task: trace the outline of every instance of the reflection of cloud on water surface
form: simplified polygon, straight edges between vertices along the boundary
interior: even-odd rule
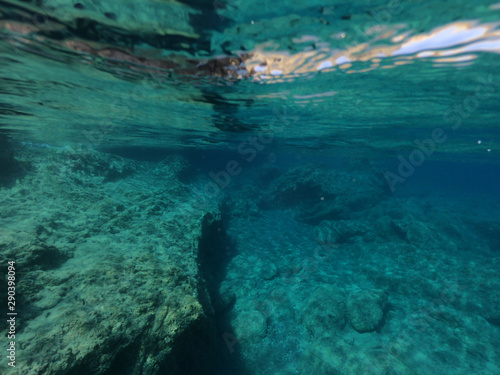
[[[296,53],[264,51],[264,47],[249,52],[250,58],[245,62],[247,70],[260,79],[275,82],[285,81],[291,76],[322,71],[326,72],[338,69],[351,73],[359,73],[378,68],[388,68],[409,63],[413,60],[435,58],[435,62],[439,64],[469,64],[477,57],[475,53],[500,53],[500,31],[497,24],[487,23],[482,24],[476,21],[459,21],[435,29],[429,32],[413,35],[407,31],[402,31],[402,25],[396,25],[392,29],[388,26],[378,27],[379,34],[373,36],[370,41],[351,45],[341,50],[332,48],[329,43],[325,42],[316,43],[321,47],[314,50],[309,49]],[[312,36],[308,35],[294,40],[297,44],[305,40],[313,40]],[[353,65],[356,63],[365,63],[360,66]]]

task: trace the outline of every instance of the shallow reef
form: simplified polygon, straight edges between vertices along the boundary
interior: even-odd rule
[[[217,197],[208,197],[204,188],[210,183],[209,175],[199,174],[184,156],[172,154],[157,162],[138,161],[85,148],[26,147],[14,145],[7,156],[18,171],[0,187],[0,263],[16,260],[19,321],[17,327],[18,365],[27,375],[62,374],[201,374],[430,374],[438,367],[442,373],[490,375],[500,371],[500,286],[498,250],[498,207],[474,198],[394,195],[383,188],[383,178],[375,165],[322,166],[305,163],[294,166],[264,165],[246,171]]]
[[[21,149],[17,150],[16,159],[26,167],[26,175],[13,186],[0,191],[1,215],[0,260],[6,264],[7,260],[16,260],[19,321],[17,326],[18,358],[17,368],[23,368],[23,374],[110,374],[115,373],[158,374],[167,369],[171,374],[194,373],[210,373],[210,349],[214,340],[213,310],[199,272],[198,259],[198,244],[204,227],[220,219],[217,207],[195,203],[191,189],[179,181],[177,175],[186,164],[181,158],[173,157],[155,165],[140,163],[89,150]],[[5,373],[19,374],[16,370]]]
[[[225,313],[239,341],[235,348],[241,352],[246,366],[252,374],[430,374],[438,367],[441,373],[466,374],[491,374],[499,371],[499,357],[498,292],[500,286],[498,248],[493,231],[499,220],[496,206],[490,206],[476,197],[452,197],[393,195],[383,190],[377,168],[328,168],[304,164],[269,175],[270,168],[261,168],[263,178],[252,177],[228,202],[228,234],[237,240],[239,252],[227,266],[227,276],[221,285],[221,295],[231,295],[233,307]],[[245,207],[257,207],[261,209],[244,212]],[[309,210],[317,215],[304,215]]]

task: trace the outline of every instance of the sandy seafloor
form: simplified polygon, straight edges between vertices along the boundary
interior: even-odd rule
[[[215,198],[203,195],[210,178],[182,157],[173,155],[160,162],[140,162],[89,150],[16,148],[16,170],[0,189],[0,261],[3,266],[9,260],[16,260],[18,308],[16,369],[1,370],[6,374],[361,374],[464,374],[491,375],[500,373],[500,200],[464,194],[393,195],[387,191],[380,170],[372,165],[340,164],[335,169],[304,163],[288,168],[268,164],[244,172]],[[2,310],[7,304],[3,293]]]

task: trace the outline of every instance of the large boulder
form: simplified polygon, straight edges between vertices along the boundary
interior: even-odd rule
[[[388,293],[381,290],[375,290],[373,291],[359,291],[351,293],[347,301],[347,308],[349,320],[355,330],[361,333],[375,331],[382,323],[384,314],[384,310],[388,300]]]
[[[345,171],[322,168],[312,165],[304,165],[288,171],[273,181],[263,195],[259,205],[262,209],[292,209],[297,220],[311,224],[316,224],[323,220],[336,220],[350,217],[352,212],[364,210],[377,203],[384,194],[383,179],[371,170],[357,170],[355,175]]]

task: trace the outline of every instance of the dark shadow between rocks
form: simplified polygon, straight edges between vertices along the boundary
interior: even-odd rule
[[[25,173],[24,168],[22,168],[22,164],[17,161],[14,156],[14,149],[4,134],[0,134],[0,187],[6,187],[11,188],[15,183],[16,179],[23,177]]]
[[[394,304],[393,306],[390,302],[387,302],[383,309],[383,315],[381,320],[375,329],[375,332],[380,333],[387,321],[388,313],[395,310]]]
[[[200,271],[205,282],[214,311],[214,318],[216,330],[215,360],[214,374],[225,374],[229,375],[238,374],[244,375],[248,373],[242,365],[243,362],[238,351],[236,338],[230,333],[235,331],[230,325],[228,320],[227,313],[232,307],[234,303],[222,303],[223,299],[220,294],[220,288],[222,281],[226,278],[227,266],[229,262],[236,254],[235,241],[227,235],[226,230],[225,216],[222,212],[222,217],[217,219],[206,219],[203,228],[202,237],[199,243],[199,259]]]

